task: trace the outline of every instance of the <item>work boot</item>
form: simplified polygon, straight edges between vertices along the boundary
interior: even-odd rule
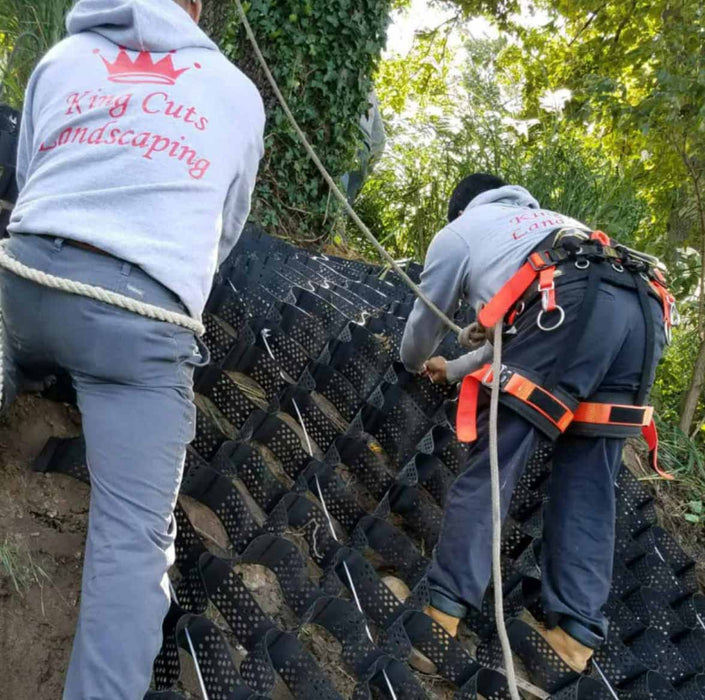
[[[424,612],[436,622],[451,636],[457,638],[460,618],[449,615],[431,606],[427,606],[424,611]]]
[[[435,675],[438,669],[434,662],[416,648],[412,648],[408,662],[411,667],[421,673],[429,675]],[[382,581],[400,602],[404,602],[411,596],[411,591],[404,581],[394,576],[389,575],[382,578]]]
[[[559,626],[549,630],[541,624],[532,625],[561,659],[573,670],[581,674],[585,672],[594,653],[594,650],[583,645],[572,637]]]

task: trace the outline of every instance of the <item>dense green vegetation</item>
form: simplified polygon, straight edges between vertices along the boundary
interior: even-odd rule
[[[448,12],[436,28],[417,35],[410,53],[380,58],[391,10],[410,4],[410,0],[249,0],[246,8],[261,45],[298,119],[333,174],[340,176],[353,166],[359,143],[358,121],[374,78],[390,138],[387,151],[358,200],[359,211],[382,242],[397,255],[422,258],[427,244],[444,222],[448,195],[459,178],[471,171],[491,171],[529,188],[544,206],[562,211],[660,257],[668,264],[684,321],[659,372],[654,395],[667,438],[666,457],[683,464],[681,475],[696,493],[694,517],[705,486],[705,468],[701,454],[705,432],[705,267],[705,12],[702,3],[678,0],[429,0],[428,6]],[[268,108],[267,150],[252,214],[270,232],[302,242],[323,243],[343,237],[363,254],[370,251],[351,227],[345,225],[323,182],[306,157],[267,87],[230,2],[206,1],[205,28],[261,88]],[[19,106],[27,76],[38,56],[63,34],[63,15],[72,0],[0,0],[0,50],[5,66],[17,46],[3,83],[5,100]],[[493,28],[487,37],[470,31],[472,18],[485,17]]]

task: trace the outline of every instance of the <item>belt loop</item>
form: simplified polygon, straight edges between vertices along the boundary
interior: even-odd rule
[[[132,269],[132,264],[127,262],[123,262],[121,268],[121,274],[124,276],[130,276]]]
[[[55,250],[61,251],[64,245],[65,241],[65,239],[60,237],[56,237],[53,242]]]

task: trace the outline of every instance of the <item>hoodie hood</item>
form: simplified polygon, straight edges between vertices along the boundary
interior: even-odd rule
[[[217,50],[216,46],[181,7],[173,0],[79,0],[67,17],[67,28],[70,35],[90,31],[99,34],[112,43],[130,50],[161,53],[188,48],[197,48]]]
[[[469,209],[488,204],[503,204],[534,209],[541,208],[538,202],[524,187],[512,185],[508,185],[497,189],[491,190],[482,193],[473,199],[465,209]]]

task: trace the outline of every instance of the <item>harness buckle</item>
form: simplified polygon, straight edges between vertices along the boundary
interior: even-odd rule
[[[500,388],[503,388],[512,377],[513,373],[507,366],[503,364],[500,370],[500,378],[499,382]],[[488,388],[491,388],[493,377],[493,367],[490,365],[481,380],[482,385]]]

